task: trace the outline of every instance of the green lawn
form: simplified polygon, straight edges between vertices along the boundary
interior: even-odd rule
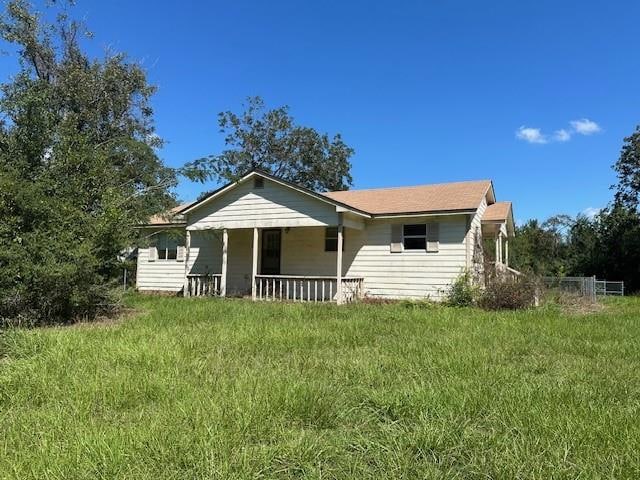
[[[0,478],[153,478],[328,478],[640,478],[640,298],[613,299],[600,314],[567,316],[552,308],[516,313],[490,313],[464,309],[412,307],[404,304],[347,306],[260,304],[248,302],[132,296],[128,301],[140,312],[118,322],[0,333]]]

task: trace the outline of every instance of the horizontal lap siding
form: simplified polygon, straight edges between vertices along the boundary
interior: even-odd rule
[[[193,230],[212,228],[226,228],[233,229],[259,227],[257,228],[337,225],[337,215],[335,207],[302,193],[265,179],[264,188],[254,189],[251,178],[217,198],[188,214],[188,229]]]
[[[292,228],[287,232],[283,230],[282,243],[282,250],[281,273],[285,275],[318,276],[335,276],[337,263],[336,252],[325,252],[325,227],[318,228]],[[347,272],[348,260],[346,256],[346,251],[352,229],[345,229],[345,254],[343,258],[343,273]]]
[[[251,285],[252,259],[252,247],[253,235],[252,230],[247,230],[229,230],[227,289],[228,295],[242,295],[250,293]]]
[[[190,233],[191,240],[188,262],[188,271],[193,274],[221,273],[222,257],[222,243],[221,239],[222,233],[218,231],[196,231]]]
[[[440,222],[440,232],[439,251],[434,253],[423,251],[406,251],[399,253],[390,253],[391,231],[391,223],[403,223],[399,221],[374,220],[367,223],[367,228],[361,232],[354,231],[352,242],[360,246],[352,258],[347,275],[364,277],[364,290],[370,296],[393,298],[425,298],[440,299],[451,284],[464,270],[466,265],[466,217],[444,217]],[[405,220],[404,223],[418,223],[418,220]]]
[[[136,284],[138,290],[145,291],[169,291],[176,292],[180,291],[183,287],[185,268],[185,263],[174,260],[158,260],[151,262],[148,261],[149,255],[149,248],[139,248],[137,265]]]
[[[227,266],[227,291],[229,295],[246,294],[250,287],[251,264],[252,230],[229,230],[229,236]],[[220,274],[222,270],[222,233],[218,231],[192,231],[191,236],[191,245],[189,253],[189,272],[195,274],[205,274],[209,273]]]

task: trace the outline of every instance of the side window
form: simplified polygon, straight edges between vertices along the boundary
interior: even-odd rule
[[[157,260],[176,260],[177,256],[178,244],[180,243],[180,239],[177,235],[173,235],[166,232],[162,232],[156,235]]]
[[[337,251],[338,237],[338,231],[337,227],[326,227],[325,232],[325,252],[332,252]],[[342,248],[344,252],[345,245],[345,230],[343,227],[343,243]]]
[[[426,250],[427,242],[427,233],[426,224],[409,224],[403,226],[403,244],[404,250]]]

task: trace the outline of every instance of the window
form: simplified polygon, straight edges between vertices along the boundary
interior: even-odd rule
[[[325,230],[325,252],[332,252],[337,251],[338,237],[338,227],[327,227]],[[345,238],[345,233],[343,228],[343,242],[342,249],[344,252]]]
[[[254,177],[254,188],[257,189],[263,189],[264,187],[264,178],[259,176],[255,176],[257,177]]]
[[[403,226],[403,245],[405,250],[426,250],[427,242],[427,237],[426,224],[410,224]]]
[[[174,234],[169,234],[165,232],[155,235],[157,254],[157,258],[160,260],[176,260],[179,241],[179,237]]]

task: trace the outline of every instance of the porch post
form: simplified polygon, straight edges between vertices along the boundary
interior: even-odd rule
[[[220,288],[220,297],[226,297],[227,273],[227,263],[228,241],[228,231],[225,227],[223,230],[222,261],[221,277]]]
[[[500,246],[499,248],[500,240],[500,232],[498,232],[496,236],[495,243],[495,261],[496,267],[500,262]]]
[[[337,262],[336,269],[337,267],[336,276],[337,284],[336,288],[337,298],[337,304],[339,305],[343,303],[342,268],[343,246],[343,222],[342,213],[338,213],[337,240]]]
[[[504,244],[505,252],[504,256],[505,258],[505,264],[508,268],[509,262],[509,252],[508,248],[509,242],[508,237],[507,237]]]
[[[258,228],[254,227],[253,230],[253,235],[252,258],[252,281],[251,285],[252,293],[252,300],[256,301],[257,293],[257,285],[256,280],[258,261]]]
[[[191,239],[190,230],[186,230],[185,243],[185,256],[184,261],[185,265],[184,278],[183,297],[189,297],[189,292],[188,277],[187,277],[189,270],[190,243]]]

